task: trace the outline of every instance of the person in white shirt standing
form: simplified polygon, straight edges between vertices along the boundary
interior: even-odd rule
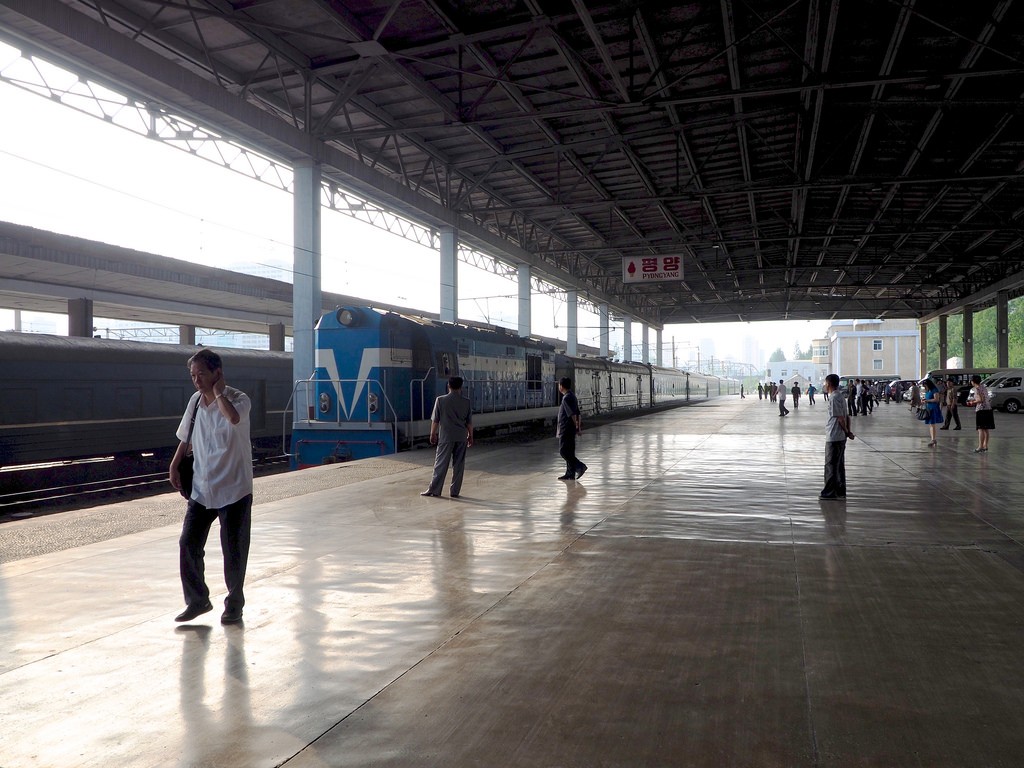
[[[181,576],[186,609],[174,619],[179,622],[188,621],[213,609],[205,580],[204,549],[213,520],[219,520],[227,593],[221,624],[240,623],[245,600],[243,590],[250,540],[253,475],[250,429],[251,401],[245,393],[226,385],[221,358],[213,350],[202,349],[188,360],[190,375],[197,391],[190,400],[176,433],[180,443],[170,464],[169,477],[171,484],[180,491],[182,487],[179,466],[189,447],[189,429],[194,415],[190,446],[195,460],[194,478],[179,542]]]
[[[854,439],[854,435],[850,429],[847,401],[839,394],[828,399],[828,415],[826,439],[826,450],[824,470],[824,487],[819,495],[821,499],[837,499],[846,497],[845,452],[847,439]],[[825,378],[824,391],[828,394],[835,394],[839,388],[839,377],[835,374],[830,374]]]

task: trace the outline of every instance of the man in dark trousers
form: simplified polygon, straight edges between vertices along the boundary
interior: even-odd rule
[[[170,464],[169,477],[172,486],[181,491],[182,484],[179,466],[190,447],[195,459],[195,472],[179,543],[181,576],[186,608],[175,620],[185,622],[211,610],[210,591],[205,581],[204,549],[213,520],[219,520],[225,580],[228,590],[221,624],[240,623],[245,602],[243,588],[250,542],[253,475],[250,423],[251,401],[245,393],[226,385],[221,357],[211,350],[203,348],[188,360],[190,376],[197,391],[190,400],[176,432],[180,443]]]
[[[828,399],[828,418],[826,432],[826,450],[824,470],[824,487],[820,494],[820,499],[837,499],[846,497],[845,450],[848,439],[854,439],[854,435],[850,429],[847,401],[838,395]],[[829,374],[825,379],[824,391],[829,394],[835,394],[839,388],[839,377],[835,374]]]
[[[470,401],[462,395],[463,378],[453,375],[448,381],[448,394],[436,398],[431,418],[430,444],[437,446],[431,484],[420,496],[440,497],[450,462],[452,467],[452,479],[450,487],[450,496],[457,499],[460,495],[464,472],[467,448],[473,445],[473,433]]]
[[[778,395],[779,413],[780,417],[784,417],[790,413],[789,409],[785,407],[786,397],[786,391],[783,379],[780,379],[778,386]]]
[[[558,388],[562,398],[557,420],[556,436],[559,443],[559,454],[566,462],[566,472],[557,479],[566,480],[578,479],[586,472],[588,467],[575,456],[576,436],[581,433],[582,428],[580,411],[577,398],[572,390],[572,380],[566,376],[560,379]]]

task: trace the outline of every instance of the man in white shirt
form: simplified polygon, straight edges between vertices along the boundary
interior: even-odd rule
[[[790,413],[789,409],[785,407],[786,397],[786,391],[783,379],[780,379],[778,386],[778,393],[779,413],[780,417],[784,417]]]
[[[187,608],[175,620],[188,621],[212,609],[204,573],[204,549],[212,521],[219,519],[227,595],[221,621],[224,625],[241,622],[244,602],[243,589],[250,539],[253,474],[250,435],[250,399],[245,393],[226,385],[220,356],[211,350],[202,349],[188,361],[191,378],[198,392],[190,399],[176,434],[180,442],[170,465],[170,483],[181,491],[180,463],[188,450],[189,427],[195,414],[190,443],[195,462],[193,485],[179,541],[181,579]]]
[[[828,398],[828,413],[824,475],[824,487],[820,495],[820,499],[831,499],[846,498],[845,452],[847,439],[854,439],[854,435],[850,429],[847,402],[841,395]],[[827,394],[835,394],[839,388],[839,377],[835,374],[829,374],[825,379],[824,390]]]

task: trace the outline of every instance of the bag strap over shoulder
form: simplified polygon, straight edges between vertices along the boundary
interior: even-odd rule
[[[191,440],[200,402],[203,394],[199,392],[190,422],[188,436],[185,442],[189,446],[189,450],[191,450]]]

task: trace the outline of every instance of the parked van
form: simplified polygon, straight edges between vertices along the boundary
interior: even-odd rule
[[[998,367],[978,368],[938,369],[929,371],[927,377],[937,384],[941,383],[943,388],[947,379],[952,378],[957,389],[957,402],[961,405],[965,404],[971,388],[971,379],[974,374],[980,375],[983,381],[999,371]]]
[[[982,383],[989,389],[993,408],[1004,410],[1009,413],[1018,413],[1024,403],[1024,369],[1008,369],[995,373]]]

